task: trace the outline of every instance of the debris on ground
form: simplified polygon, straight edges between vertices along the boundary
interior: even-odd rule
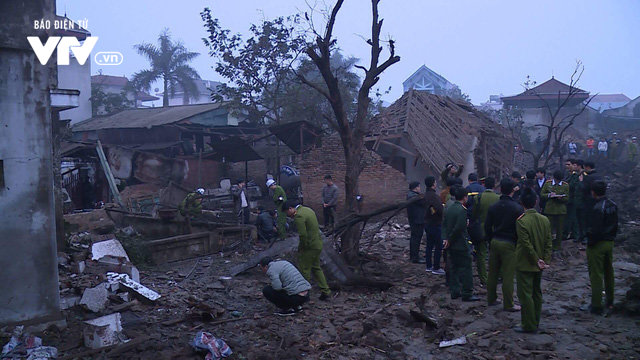
[[[122,334],[121,313],[114,313],[109,315],[101,317],[91,320],[85,321],[84,338],[84,345],[89,348],[96,349],[118,344],[124,342],[126,340]]]
[[[191,343],[196,351],[206,351],[207,353],[205,360],[218,360],[224,357],[232,356],[232,351],[230,347],[221,339],[217,338],[212,334],[207,332],[198,332],[195,336]]]
[[[462,345],[467,344],[467,341],[466,336],[464,336],[451,340],[446,341],[442,341],[438,344],[440,348],[452,346],[457,345]]]

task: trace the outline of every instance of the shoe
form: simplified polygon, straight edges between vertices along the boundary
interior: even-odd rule
[[[426,270],[426,272],[432,272],[433,270],[433,268],[431,267],[427,267]]]
[[[508,309],[504,309],[505,311],[510,312],[520,312],[521,308],[519,305],[514,305],[513,307]]]
[[[602,315],[603,311],[603,309],[601,308],[594,308],[590,305],[586,305],[586,304],[580,307],[581,312],[582,311],[589,311],[591,314]]]
[[[451,294],[451,299],[454,300],[461,297],[461,295],[459,294]]]
[[[439,275],[444,275],[447,273],[442,269],[437,269],[432,271],[432,274]]]
[[[319,300],[326,301],[330,300],[331,296],[329,294],[323,293],[322,293],[319,298]]]
[[[413,263],[418,264],[426,264],[426,260],[422,259],[417,259],[419,260],[412,260]]]
[[[480,298],[474,295],[466,298],[462,298],[462,301],[465,302],[475,302],[480,301]]]
[[[513,329],[515,332],[522,333],[526,333],[535,334],[537,333],[537,329],[535,330],[526,330],[521,327],[522,326],[518,326]]]
[[[287,316],[294,316],[296,313],[297,312],[293,309],[288,309],[286,310],[280,310],[274,313],[275,315],[280,316],[286,317]]]
[[[296,312],[296,313],[301,312],[303,309],[301,305],[300,305],[298,306],[293,310]]]

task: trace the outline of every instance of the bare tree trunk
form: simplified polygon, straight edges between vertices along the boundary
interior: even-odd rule
[[[169,105],[168,83],[167,80],[163,80],[163,91],[164,89],[163,96],[163,107],[168,107]]]

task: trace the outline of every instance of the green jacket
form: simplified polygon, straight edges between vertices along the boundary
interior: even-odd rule
[[[448,240],[450,250],[459,251],[469,251],[470,249],[468,240],[469,238],[467,231],[467,210],[458,200],[446,209],[444,216],[442,235],[442,240]]]
[[[297,228],[299,235],[299,244],[298,249],[299,251],[310,250],[322,250],[323,244],[320,234],[319,225],[315,212],[310,208],[301,205],[296,208],[296,214],[294,218],[294,222]]]
[[[539,272],[540,270],[537,264],[539,259],[544,260],[548,265],[551,260],[552,246],[552,240],[550,223],[547,217],[538,213],[535,209],[527,209],[524,214],[520,216],[516,222],[516,229],[518,237],[518,241],[516,247],[516,270],[530,272]]]
[[[629,155],[637,155],[638,153],[637,145],[634,143],[629,141],[628,150]]]
[[[579,172],[575,171],[568,176],[566,181],[569,185],[569,198],[568,202],[578,208],[582,206],[582,191],[580,185],[579,176]]]
[[[192,215],[197,215],[201,213],[202,209],[202,205],[200,199],[202,198],[196,193],[189,193],[182,202],[179,207],[179,212],[180,210],[181,215],[186,216],[187,214]]]
[[[273,201],[277,208],[279,212],[282,212],[282,205],[287,199],[286,193],[282,187],[278,185],[277,184],[275,188],[273,191]]]
[[[479,218],[481,222],[482,234],[484,238],[484,230],[485,220],[487,216],[487,212],[490,205],[494,204],[495,202],[499,201],[500,197],[501,196],[489,189],[483,192],[480,196],[476,196],[474,200],[475,202],[473,208],[473,219]]]
[[[569,184],[564,181],[554,184],[554,180],[548,180],[544,185],[541,191],[541,198],[547,199],[544,211],[544,215],[567,215],[567,210],[566,205],[568,201],[569,193]],[[557,195],[565,195],[560,197],[548,197],[553,192]]]

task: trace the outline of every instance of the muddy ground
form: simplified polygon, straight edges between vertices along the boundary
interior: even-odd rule
[[[262,297],[261,290],[268,278],[256,268],[229,280],[219,280],[229,274],[229,269],[263,248],[256,246],[247,254],[219,254],[151,267],[141,267],[141,282],[163,295],[155,304],[140,303],[121,311],[125,336],[138,341],[127,348],[88,354],[82,343],[83,321],[114,312],[118,305],[115,300],[104,312],[95,314],[76,306],[64,311],[68,326],[63,330],[51,329],[41,334],[45,345],[57,346],[62,356],[70,358],[169,359],[203,359],[204,355],[195,353],[188,344],[198,330],[208,331],[225,340],[234,352],[230,359],[547,359],[640,359],[640,319],[627,312],[624,303],[606,318],[579,311],[579,307],[588,301],[590,292],[584,247],[567,240],[563,243],[564,251],[552,261],[551,268],[544,272],[542,285],[544,301],[540,334],[517,334],[511,329],[519,323],[520,314],[505,312],[498,306],[488,307],[485,300],[486,292],[474,279],[475,292],[484,299],[476,304],[449,299],[444,277],[426,273],[423,265],[408,263],[408,231],[402,226],[386,226],[371,242],[364,242],[362,250],[374,256],[361,269],[367,274],[396,284],[385,293],[364,289],[337,289],[331,302],[318,301],[319,291],[314,287],[311,301],[298,316],[284,318],[273,315],[275,308]],[[640,276],[639,256],[618,245],[615,250],[616,272],[616,303],[621,304],[634,279]],[[61,269],[61,280],[75,290],[97,285],[104,280],[99,276],[84,275],[73,277]],[[416,320],[408,313],[419,306],[439,323],[437,329]],[[467,344],[438,348],[439,341],[452,339],[467,335]]]

